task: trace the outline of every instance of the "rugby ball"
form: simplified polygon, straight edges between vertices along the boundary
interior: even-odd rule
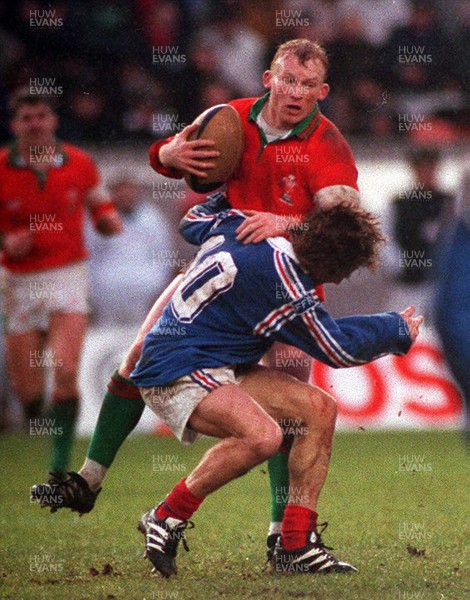
[[[244,135],[243,126],[239,114],[232,106],[225,104],[220,104],[205,111],[194,120],[199,125],[197,129],[189,135],[189,140],[202,139],[209,139],[215,142],[214,149],[220,151],[220,156],[210,161],[215,163],[215,167],[207,170],[208,178],[200,178],[192,174],[186,174],[185,179],[190,188],[198,193],[208,193],[216,189],[226,182],[238,166],[242,155],[244,144]]]

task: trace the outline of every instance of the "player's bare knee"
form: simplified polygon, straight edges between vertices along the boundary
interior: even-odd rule
[[[255,436],[250,441],[250,446],[260,463],[274,455],[282,444],[283,436],[281,427],[273,421],[259,428]]]
[[[143,340],[136,339],[133,343],[128,352],[126,356],[122,362],[119,368],[119,372],[123,377],[129,378],[131,372],[133,371],[142,351],[143,344]]]
[[[42,377],[35,377],[33,373],[26,377],[10,373],[9,379],[12,390],[22,405],[23,404],[27,404],[44,393],[44,381]]]
[[[337,415],[337,405],[335,400],[331,395],[316,387],[312,387],[308,392],[311,415],[316,424],[321,424],[325,426],[330,426],[335,424]]]
[[[57,368],[55,372],[55,390],[59,395],[64,396],[71,396],[76,395],[77,391],[77,369],[73,366],[68,366],[64,364]]]
[[[19,401],[22,405],[27,405],[35,400],[39,397],[43,395],[44,391],[42,386],[33,386],[15,385],[10,382],[13,391],[15,395]]]

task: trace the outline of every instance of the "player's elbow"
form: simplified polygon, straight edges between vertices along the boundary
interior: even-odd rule
[[[180,221],[179,226],[179,232],[182,237],[187,241],[190,241],[190,237],[191,225],[186,218],[184,218]]]
[[[323,362],[333,369],[340,369],[354,367],[364,363],[361,359],[355,357],[353,353],[347,351],[348,357],[337,357],[333,359],[329,357],[326,357]]]

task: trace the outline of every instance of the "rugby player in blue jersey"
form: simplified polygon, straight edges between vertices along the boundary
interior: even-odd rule
[[[246,217],[240,210],[229,208],[222,194],[190,210],[179,228],[186,240],[202,247],[156,324],[145,338],[142,355],[131,376],[148,406],[169,426],[180,441],[189,444],[202,434],[220,438],[189,476],[180,481],[163,501],[143,515],[139,527],[145,535],[146,553],[156,570],[167,576],[176,573],[176,549],[190,518],[207,495],[269,458],[280,448],[285,424],[297,422],[289,463],[290,491],[295,490],[295,497],[290,498],[282,523],[282,534],[273,558],[274,569],[289,573],[355,571],[350,564],[337,560],[323,544],[317,526],[317,500],[327,475],[336,415],[335,400],[321,389],[298,381],[286,374],[256,365],[275,340],[297,347],[334,368],[361,365],[388,353],[405,354],[417,336],[423,317],[413,317],[414,307],[402,312],[332,319],[319,300],[314,287],[323,282],[339,282],[359,267],[375,265],[377,247],[382,238],[374,217],[355,204],[343,203],[312,213],[291,233],[291,242],[282,237],[269,239],[250,247],[236,240],[236,230]]]

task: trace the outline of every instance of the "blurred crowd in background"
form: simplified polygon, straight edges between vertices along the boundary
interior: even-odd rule
[[[261,73],[267,68],[276,46],[287,39],[303,36],[325,44],[331,61],[329,80],[332,90],[321,109],[346,135],[376,137],[402,135],[421,141],[432,135],[433,142],[452,143],[469,136],[470,4],[467,0],[279,0],[63,0],[56,1],[20,0],[0,3],[0,106],[1,110],[0,141],[8,139],[7,94],[19,86],[50,82],[60,103],[61,136],[72,141],[110,142],[120,140],[161,138],[188,123],[206,107],[237,97],[261,95]]]
[[[394,161],[406,162],[411,177],[396,197],[384,187],[383,196],[389,197],[382,221],[390,239],[378,279],[354,279],[344,284],[345,294],[330,293],[332,311],[340,314],[397,308],[411,299],[428,318],[433,297],[438,290],[437,324],[449,364],[468,402],[470,387],[467,370],[470,344],[460,339],[470,315],[470,275],[466,266],[470,257],[470,204],[462,182],[458,202],[438,176],[442,156],[470,138],[470,2],[463,0],[69,0],[42,2],[36,0],[0,1],[0,145],[10,140],[8,98],[20,85],[56,97],[61,138],[77,144],[107,146],[112,153],[124,146],[133,154],[155,140],[178,132],[205,108],[238,97],[262,95],[262,72],[267,69],[278,44],[293,38],[317,39],[326,47],[330,60],[330,94],[320,107],[352,144],[377,140],[392,151]],[[124,222],[124,233],[112,239],[101,239],[88,227],[87,244],[90,249],[92,324],[103,329],[112,326],[137,326],[172,276],[190,261],[193,251],[177,235],[177,223],[186,210],[201,197],[163,178],[142,178],[123,168],[118,177],[105,177]],[[457,285],[466,289],[449,300],[443,290],[454,290]],[[439,271],[440,263],[455,266]],[[0,338],[0,372],[2,363],[2,342]],[[0,385],[0,397],[6,393]]]

